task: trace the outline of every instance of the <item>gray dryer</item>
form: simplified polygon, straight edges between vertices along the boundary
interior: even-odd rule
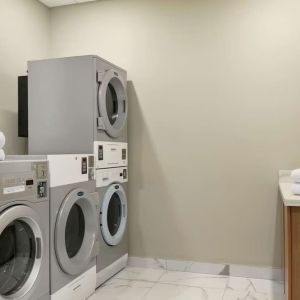
[[[122,269],[126,267],[128,258],[128,214],[127,193],[128,167],[116,167],[118,168],[101,169],[96,170],[96,179],[97,189],[99,196],[98,208],[99,216],[99,252],[97,256],[97,286],[99,286]]]
[[[127,142],[127,118],[128,108],[126,88],[127,80],[127,75],[126,71],[97,56],[83,56],[32,61],[28,62],[28,148],[30,154],[46,154],[93,153],[95,141]]]
[[[51,300],[59,300],[63,299],[82,300],[87,299],[90,295],[94,293],[96,286],[96,257],[98,249],[97,222],[97,216],[96,211],[98,194],[96,192],[96,184],[94,178],[94,163],[93,156],[79,154],[71,155],[48,155],[50,179],[50,263],[51,267],[50,274],[50,288]]]
[[[49,216],[48,165],[46,161],[41,158],[36,158],[29,160],[29,158],[9,158],[5,161],[0,162],[0,299],[37,300],[50,300],[49,271]]]

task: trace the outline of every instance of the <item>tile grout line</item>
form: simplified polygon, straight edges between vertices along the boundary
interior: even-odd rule
[[[167,270],[162,268],[163,271],[159,278],[155,281],[152,283],[154,283],[152,287],[146,292],[144,296],[142,296],[141,300],[145,299],[145,298],[153,289],[160,281],[160,280],[167,271]]]

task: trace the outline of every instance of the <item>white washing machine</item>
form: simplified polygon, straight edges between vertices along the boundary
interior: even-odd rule
[[[94,293],[96,286],[96,256],[98,252],[98,217],[96,212],[98,197],[96,190],[96,184],[94,178],[94,155],[85,155],[77,154],[75,155],[51,155],[47,156],[49,164],[50,182],[50,263],[51,267],[50,271],[50,291],[52,300],[84,300]]]
[[[40,157],[33,160],[26,158],[13,159],[9,158],[5,161],[0,162],[0,299],[29,300],[50,300],[49,274],[49,221],[48,176],[48,163]]]
[[[128,170],[126,166],[125,167],[121,167],[105,169],[100,169],[96,170],[96,177],[97,189],[99,196],[98,208],[99,218],[99,252],[97,256],[97,287],[124,268],[126,267],[128,258],[128,213],[127,192]]]
[[[126,87],[127,83],[127,75],[126,71],[97,56],[90,55],[82,56],[31,61],[28,64],[28,149],[30,154],[57,154],[80,153],[92,153],[95,141],[127,142],[127,124],[128,104]]]

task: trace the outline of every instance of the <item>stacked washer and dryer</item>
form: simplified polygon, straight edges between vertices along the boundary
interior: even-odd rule
[[[28,63],[28,149],[30,155],[46,155],[49,163],[50,185],[50,289],[51,299],[85,299],[92,294],[97,287],[126,266],[128,255],[127,212],[128,151],[127,140],[127,117],[128,107],[126,89],[127,76],[126,71],[96,56],[81,56],[75,57],[32,61]]]

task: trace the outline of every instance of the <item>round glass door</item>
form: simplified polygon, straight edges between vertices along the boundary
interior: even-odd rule
[[[95,254],[94,250],[96,241],[97,231],[97,221],[96,206],[89,193],[80,189],[75,189],[67,195],[62,204],[57,217],[55,232],[55,239],[56,255],[61,268],[66,273],[72,275],[77,275],[84,271],[86,267]]]
[[[121,185],[117,184],[112,184],[108,189],[104,197],[100,214],[100,224],[103,237],[105,241],[108,245],[113,246],[118,245],[122,239],[125,233],[127,224],[127,199],[125,191]]]
[[[74,204],[70,211],[69,215],[67,219],[66,227],[65,232],[65,239],[66,247],[69,258],[73,258],[79,251],[82,245],[84,237],[85,229],[85,224],[84,215],[82,211],[80,206],[78,204]]]
[[[100,83],[99,87],[98,108],[99,117],[101,120],[101,126],[98,125],[99,129],[104,129],[108,135],[114,138],[119,137],[122,131],[126,124],[127,118],[127,101],[126,88],[125,84],[119,74],[112,70],[103,73],[102,78],[99,78]]]
[[[108,87],[106,93],[106,107],[108,118],[110,122],[111,125],[114,125],[118,117],[118,97],[116,91],[114,87],[110,82],[108,85]]]
[[[0,295],[5,298],[11,299],[15,299],[25,295],[33,285],[40,269],[41,261],[41,253],[42,241],[41,232],[37,224],[37,217],[34,211],[28,207],[19,205],[21,206],[15,206],[3,212],[0,216]]]
[[[4,230],[0,236],[0,294],[4,296],[9,296],[15,293],[23,287],[32,270],[34,264],[36,251],[34,233],[27,223],[20,220],[17,220],[10,223]]]

